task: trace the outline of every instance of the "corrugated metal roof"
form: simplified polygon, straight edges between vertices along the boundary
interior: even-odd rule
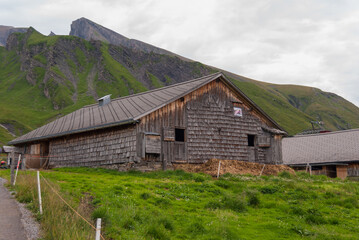
[[[15,144],[38,140],[48,138],[66,135],[106,127],[134,122],[142,116],[146,115],[155,110],[179,98],[213,80],[223,75],[220,73],[216,73],[211,75],[169,86],[141,93],[115,99],[111,100],[111,102],[103,106],[99,106],[99,104],[88,105],[41,127],[34,130],[20,137],[13,140],[8,144]]]
[[[220,73],[216,73],[207,76],[188,81],[157,89],[124,97],[113,99],[110,103],[103,106],[96,104],[86,106],[43,126],[9,142],[11,145],[56,137],[98,129],[132,123],[152,112],[182,97],[216,79],[220,78],[241,95],[248,103],[254,107],[275,126],[279,129],[283,130],[278,124],[267,115],[252,101],[242,92]]]
[[[326,133],[319,134],[303,135],[288,138],[284,138],[282,142],[283,156],[283,163],[289,165],[313,163],[347,162],[350,161],[359,161],[359,129],[352,129],[354,130],[349,130]]]

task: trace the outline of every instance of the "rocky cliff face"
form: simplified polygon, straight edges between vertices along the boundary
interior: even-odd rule
[[[113,97],[117,97],[134,93],[179,82],[196,77],[202,76],[214,72],[209,68],[199,63],[182,61],[178,57],[140,51],[138,49],[121,46],[110,45],[97,40],[87,41],[77,37],[69,36],[44,36],[31,27],[27,32],[21,35],[11,34],[6,47],[7,51],[15,51],[20,58],[20,69],[24,72],[27,82],[33,86],[38,85],[45,95],[52,103],[55,110],[63,109],[82,100],[79,93],[85,91],[86,96],[94,100],[111,92]]]
[[[151,52],[160,54],[164,54],[174,56],[175,54],[166,50],[162,49],[140,41],[133,39],[129,39],[126,37],[109,29],[104,27],[85,18],[81,18],[72,22],[71,27],[70,35],[79,37],[89,41],[92,40],[97,40],[109,43],[111,44],[128,48],[135,50],[142,51],[146,53],[150,53]]]
[[[86,19],[79,19],[72,24],[72,36],[60,36],[56,35],[44,36],[31,27],[26,33],[14,33],[8,37],[6,48],[0,46],[0,124],[7,126],[11,125],[12,133],[19,135],[42,125],[46,122],[89,104],[95,103],[97,98],[109,94],[113,97],[118,97],[140,92],[200,77],[221,70],[188,60],[163,50],[144,43],[139,45],[137,41],[132,40],[94,23]],[[359,108],[337,95],[323,92],[317,89],[300,86],[287,86],[264,83],[223,71],[232,82],[237,86],[268,114],[291,134],[297,133],[310,127],[310,120],[317,120],[324,121],[327,128],[333,130],[359,127]],[[0,142],[5,143],[13,137],[4,128],[0,128]],[[93,39],[88,41],[84,39]]]
[[[27,31],[27,28],[17,28],[9,26],[4,26],[0,25],[0,46],[5,46],[9,35],[13,33],[18,32],[23,33]]]

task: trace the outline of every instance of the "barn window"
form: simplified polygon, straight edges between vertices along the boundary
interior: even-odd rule
[[[248,138],[248,146],[255,146],[255,135],[250,135],[249,133]]]
[[[323,170],[323,167],[321,166],[312,166],[312,170]]]
[[[185,129],[177,128],[175,128],[175,141],[180,142],[184,142],[185,140]]]

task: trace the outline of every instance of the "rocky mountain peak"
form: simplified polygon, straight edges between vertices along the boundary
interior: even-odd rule
[[[0,25],[0,44],[1,46],[5,46],[8,38],[10,34],[17,32],[19,32],[23,33],[27,31],[27,28],[17,28],[10,26],[8,26]]]
[[[70,35],[79,37],[89,41],[92,40],[97,40],[109,43],[114,45],[121,46],[132,49],[142,51],[147,53],[154,52],[152,53],[164,54],[172,56],[178,56],[171,52],[134,39],[130,39],[124,36],[98,24],[86,18],[82,17],[72,22],[71,27]]]

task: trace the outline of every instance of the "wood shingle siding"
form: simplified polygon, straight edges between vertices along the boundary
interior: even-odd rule
[[[161,168],[165,169],[175,163],[202,163],[212,158],[240,160],[274,164],[282,162],[281,153],[281,139],[286,133],[267,115],[227,79],[220,72],[205,77],[158,89],[113,100],[104,106],[96,104],[85,107],[52,122],[12,141],[12,144],[28,149],[37,144],[48,146],[49,152],[40,154],[47,155],[51,166],[98,166],[122,169],[137,168],[145,171]]]
[[[127,163],[136,161],[136,136],[135,127],[134,125],[130,127],[118,127],[115,129],[109,129],[99,130],[93,133],[85,133],[73,135],[52,140],[50,144],[51,164],[55,166],[96,166]]]

